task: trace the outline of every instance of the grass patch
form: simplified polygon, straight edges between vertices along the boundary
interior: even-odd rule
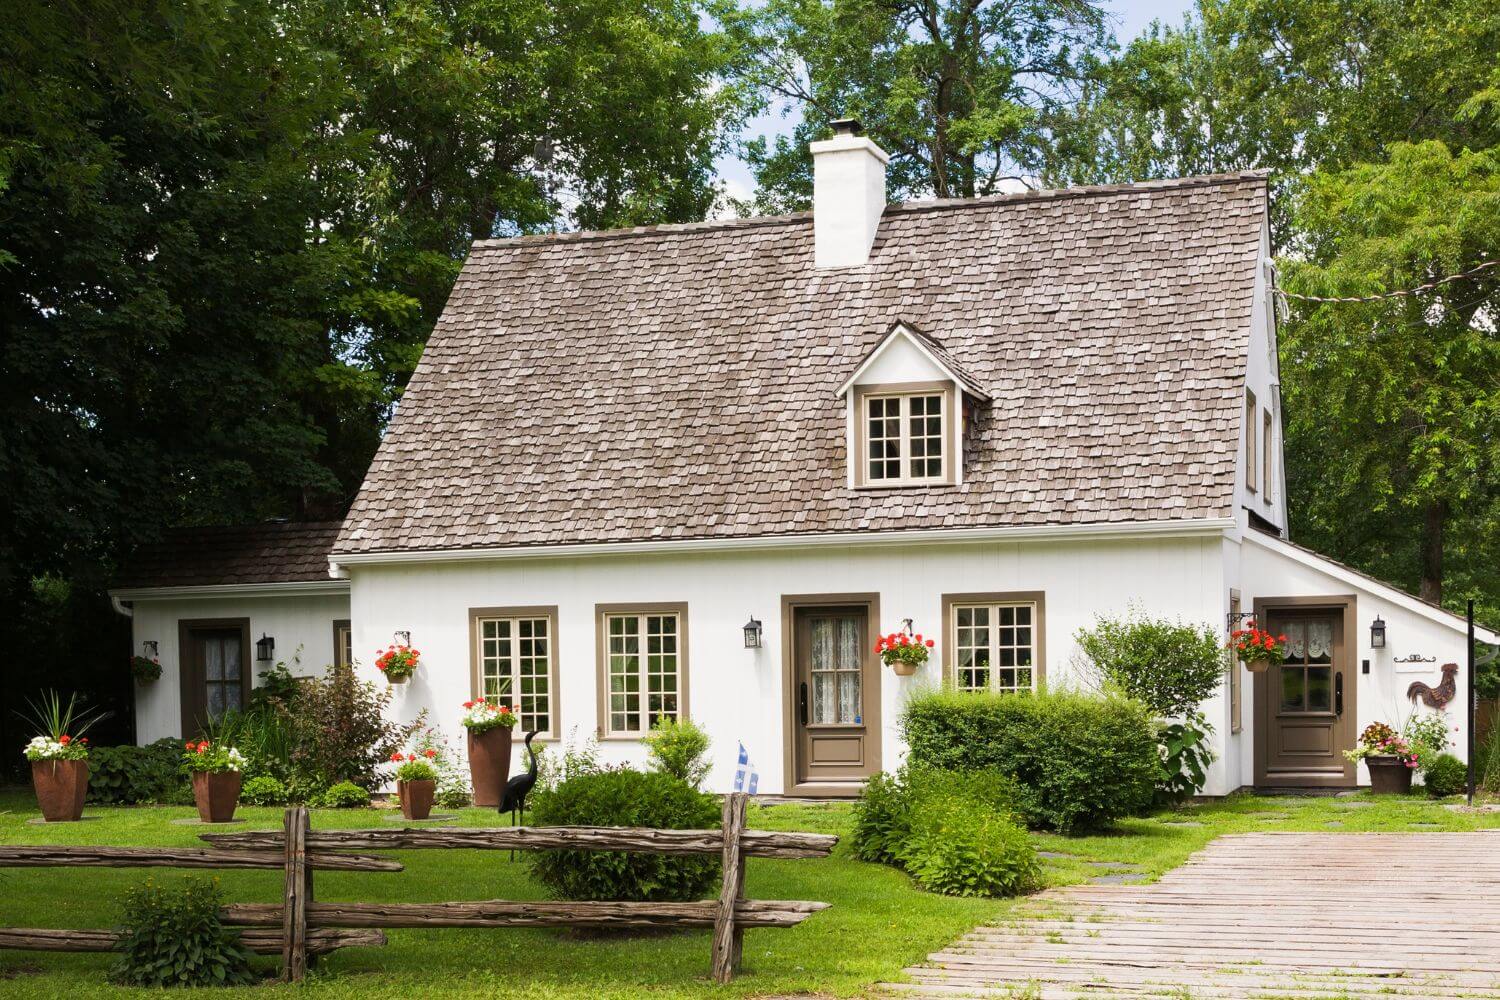
[[[816,899],[834,904],[796,928],[747,931],[743,973],[728,987],[715,987],[708,978],[710,931],[586,940],[553,930],[396,930],[383,949],[350,949],[328,957],[297,995],[374,998],[464,994],[549,1000],[567,997],[730,997],[806,993],[859,996],[874,982],[889,979],[979,924],[1014,919],[1025,902],[951,898],[920,892],[896,869],[855,861],[842,843],[830,859],[797,861],[750,860],[746,893],[753,898]],[[1328,821],[1344,823],[1334,832],[1460,830],[1500,827],[1500,813],[1457,813],[1421,797],[1378,799],[1363,795],[1347,798],[1269,798],[1245,795],[1124,821],[1111,831],[1088,836],[1032,835],[1038,848],[1068,855],[1044,862],[1050,884],[1076,883],[1110,870],[1163,874],[1220,834],[1273,830],[1329,832]],[[317,873],[316,892],[319,900],[428,901],[499,898],[542,899],[541,889],[505,851],[399,851],[404,873]],[[107,927],[125,888],[151,871],[109,869],[0,869],[0,925],[47,927]],[[30,790],[0,793],[0,842],[11,844],[69,844],[197,846],[200,828],[170,822],[196,816],[190,807],[88,807],[92,821],[56,826],[28,825],[38,815]],[[109,956],[0,952],[0,997],[147,996],[105,984]],[[851,807],[839,804],[751,806],[752,827],[847,834]],[[280,893],[280,873],[225,871],[219,874],[228,900],[276,903]],[[313,810],[314,828],[388,827],[384,812]],[[241,808],[235,830],[280,829],[281,809]],[[501,822],[492,810],[456,810],[460,826],[493,826]],[[228,997],[291,993],[291,988],[271,984],[251,989],[204,992],[205,996]],[[262,957],[257,966],[270,972],[276,962]],[[175,872],[157,870],[156,877],[174,879]]]

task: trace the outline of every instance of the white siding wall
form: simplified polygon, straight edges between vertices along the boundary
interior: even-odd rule
[[[275,639],[275,660],[286,662],[294,674],[317,674],[333,660],[333,621],[350,618],[348,595],[278,596],[150,599],[135,599],[132,623],[133,653],[141,654],[143,641],[157,640],[163,672],[157,682],[136,686],[136,739],[143,745],[164,737],[181,737],[179,621],[184,619],[249,618],[252,661],[255,643],[264,633]],[[255,677],[269,664],[252,663]]]
[[[1261,237],[1261,263],[1258,267],[1252,311],[1245,384],[1256,397],[1256,414],[1253,426],[1241,426],[1236,493],[1238,508],[1247,508],[1285,531],[1287,503],[1281,443],[1280,385],[1276,359],[1276,338],[1271,277],[1269,227],[1264,225]],[[1262,415],[1269,408],[1273,416],[1273,442],[1274,457],[1270,495],[1271,502],[1267,504],[1264,480],[1264,443],[1262,429]],[[1253,494],[1246,488],[1245,435],[1248,431],[1256,434],[1256,490]],[[1245,402],[1242,396],[1240,407],[1243,415]]]
[[[596,603],[687,601],[691,712],[713,737],[711,788],[725,791],[732,781],[737,741],[743,741],[759,769],[762,792],[783,791],[781,597],[788,594],[880,592],[881,630],[893,630],[908,616],[918,631],[938,636],[943,592],[1045,590],[1047,669],[1052,684],[1067,681],[1075,648],[1072,635],[1098,612],[1122,613],[1132,602],[1152,613],[1197,622],[1221,622],[1221,543],[1216,537],[1161,540],[958,544],[900,547],[849,546],[774,552],[479,561],[350,567],[355,654],[366,677],[379,679],[370,661],[396,630],[408,630],[426,665],[407,685],[397,687],[393,709],[405,719],[428,707],[432,721],[456,737],[461,702],[470,696],[469,608],[490,606],[557,605],[562,731],[584,737],[596,729]],[[883,767],[896,767],[901,754],[896,728],[901,702],[913,688],[938,681],[944,637],[925,677],[898,678],[882,667]],[[741,627],[752,614],[765,623],[762,649],[744,650]],[[643,761],[638,743],[605,742],[608,761]],[[1238,785],[1216,764],[1207,792],[1220,795]],[[1222,715],[1219,696],[1205,708]]]

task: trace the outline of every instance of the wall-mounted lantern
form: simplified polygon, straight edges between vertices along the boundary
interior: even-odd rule
[[[256,654],[258,662],[270,662],[274,656],[275,640],[264,633],[262,638],[256,642]]]
[[[744,647],[750,649],[761,648],[762,623],[752,616],[743,627]]]
[[[158,658],[159,652],[159,643],[155,640],[145,640],[142,642],[143,654],[146,658],[154,660]]]
[[[1380,649],[1386,647],[1386,624],[1378,614],[1376,618],[1372,623],[1370,627],[1370,642],[1371,648]]]
[[[410,636],[411,634],[409,630],[398,630],[393,633],[393,643],[398,646],[410,647]]]

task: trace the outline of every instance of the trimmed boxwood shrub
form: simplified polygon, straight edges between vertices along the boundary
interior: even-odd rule
[[[243,803],[254,806],[277,806],[289,802],[289,794],[285,785],[277,778],[267,775],[262,775],[245,779],[241,789],[240,798]]]
[[[126,804],[149,803],[177,804],[192,801],[190,778],[183,765],[183,741],[167,738],[142,747],[128,745],[92,747],[89,756],[90,776],[87,801],[100,804]]]
[[[328,808],[362,808],[370,805],[370,793],[365,789],[349,781],[345,781],[334,785],[317,797],[316,805]]]
[[[1423,782],[1427,792],[1431,797],[1440,798],[1466,792],[1468,775],[1466,765],[1453,754],[1443,753],[1436,756],[1423,770]]]
[[[698,792],[682,779],[660,772],[646,773],[624,768],[573,777],[534,795],[532,823],[537,826],[618,826],[675,829],[710,829],[720,827],[720,806],[714,796]],[[555,898],[585,900],[689,901],[707,898],[720,880],[720,861],[716,855],[669,856],[602,851],[544,851],[530,855],[531,870]]]
[[[901,726],[912,766],[944,770],[996,770],[1016,781],[1017,809],[1029,825],[1069,832],[1098,828],[1149,807],[1161,769],[1153,720],[1145,706],[1128,698],[1064,693],[1025,696],[944,691],[913,696],[902,713]]]

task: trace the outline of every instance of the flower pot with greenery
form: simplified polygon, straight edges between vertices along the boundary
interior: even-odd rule
[[[142,685],[150,684],[160,678],[162,672],[162,668],[158,659],[141,656],[133,656],[130,661],[131,672],[136,682]]]
[[[241,793],[242,772],[247,760],[236,748],[213,744],[206,740],[196,742],[190,741],[186,744],[184,759],[186,766],[191,773],[194,798],[201,821],[205,823],[223,823],[232,821]]]
[[[1370,774],[1372,791],[1378,794],[1405,794],[1410,792],[1413,772],[1418,767],[1418,756],[1410,742],[1385,723],[1373,722],[1362,731],[1356,749],[1345,752],[1344,756],[1351,761],[1365,763]]]
[[[934,641],[926,639],[920,634],[910,636],[903,631],[878,638],[875,651],[886,665],[891,666],[896,676],[911,676],[916,673],[917,669],[928,660],[931,650],[935,645]]]
[[[430,748],[422,751],[421,755],[394,753],[390,759],[397,764],[395,776],[402,814],[408,820],[423,820],[429,818],[435,797],[438,774],[435,764],[437,750]]]
[[[1285,657],[1287,636],[1283,635],[1274,635],[1257,627],[1252,619],[1246,628],[1234,630],[1231,634],[1230,648],[1252,674],[1266,672],[1271,665],[1283,663]]]
[[[420,664],[420,652],[408,646],[402,645],[394,645],[378,653],[375,662],[376,667],[383,673],[390,684],[405,683],[415,672]]]
[[[100,713],[78,713],[75,697],[71,696],[65,707],[55,692],[44,692],[40,704],[31,703],[31,719],[39,731],[23,751],[31,765],[34,790],[43,818],[48,822],[78,821],[81,817],[88,788],[88,738],[82,734],[103,717]]]
[[[508,778],[512,751],[512,731],[517,723],[517,716],[505,705],[494,706],[484,699],[464,703],[465,712],[462,721],[467,731],[467,747],[474,806],[498,807]]]

